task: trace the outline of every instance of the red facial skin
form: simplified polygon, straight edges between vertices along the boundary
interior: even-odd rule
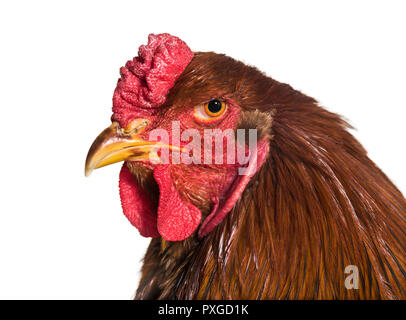
[[[170,152],[169,164],[156,164],[146,161],[142,163],[154,171],[154,176],[160,188],[160,203],[157,209],[158,218],[161,214],[164,218],[158,219],[157,227],[160,234],[171,240],[182,240],[195,231],[201,221],[201,212],[206,217],[216,202],[220,201],[230,188],[231,184],[236,180],[239,164],[227,164],[227,145],[223,144],[223,164],[214,164],[215,155],[214,150],[214,139],[212,139],[212,154],[213,164],[204,164],[204,144],[201,140],[201,164],[173,164]],[[158,128],[166,130],[169,135],[169,144],[185,147],[191,141],[174,141],[172,126],[172,121],[180,121],[180,138],[185,129],[197,129],[202,139],[205,129],[236,130],[240,110],[231,100],[225,100],[227,104],[227,109],[220,117],[207,120],[202,120],[196,117],[193,105],[187,108],[177,108],[173,106],[166,112],[160,115],[152,115],[146,118],[151,122],[148,128],[142,133],[141,138],[148,141],[151,131]],[[173,230],[177,222],[181,223],[175,236]],[[191,213],[184,209],[183,216],[179,217],[177,213],[181,212],[183,207],[188,208]],[[157,234],[148,227],[149,232],[153,237]],[[150,210],[146,210],[147,214],[151,217]],[[168,202],[172,207],[165,207]],[[135,223],[138,229],[140,223]],[[168,209],[171,213],[164,213]],[[173,192],[173,187],[178,192]],[[144,211],[146,206],[141,206]],[[185,219],[189,223],[183,223]],[[149,225],[154,223],[143,223]],[[131,217],[127,214],[131,222]]]
[[[227,151],[226,144],[223,145],[223,164],[214,164],[215,155],[214,140],[212,138],[212,148],[205,148],[212,151],[212,163],[209,165],[204,165],[204,143],[203,138],[205,129],[219,129],[222,131],[229,129],[236,130],[240,109],[231,102],[226,100],[228,106],[226,111],[220,117],[202,121],[194,115],[194,106],[185,109],[181,108],[171,108],[164,116],[158,126],[168,131],[170,144],[177,144],[172,135],[172,121],[180,121],[180,138],[185,129],[197,129],[201,138],[200,144],[201,148],[200,156],[201,154],[200,164],[181,164],[177,165],[173,164],[169,166],[169,170],[174,181],[180,193],[187,197],[187,193],[193,193],[208,200],[214,197],[220,197],[234,179],[236,170],[239,164],[227,164]],[[187,146],[192,139],[185,141],[181,139],[179,145],[183,147]]]

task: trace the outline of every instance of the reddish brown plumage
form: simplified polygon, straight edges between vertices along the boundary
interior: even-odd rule
[[[239,128],[258,128],[260,139],[269,139],[270,151],[266,162],[253,178],[234,208],[212,232],[200,241],[195,235],[181,242],[169,242],[159,238],[153,239],[145,256],[140,284],[136,295],[137,299],[397,299],[406,298],[406,201],[400,192],[368,157],[366,151],[347,130],[350,126],[338,116],[318,106],[315,100],[262,74],[256,69],[225,56],[212,53],[197,53],[170,93],[165,106],[186,108],[216,96],[227,96],[243,109],[239,124]],[[357,265],[360,272],[359,290],[347,290],[344,285],[346,265]],[[158,193],[150,172],[134,165],[131,170],[144,187],[152,194]],[[182,194],[202,210],[203,216],[207,215],[211,204],[201,195],[193,197],[191,189]]]

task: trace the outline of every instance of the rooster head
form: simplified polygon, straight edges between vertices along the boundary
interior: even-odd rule
[[[129,61],[120,70],[121,75],[113,95],[113,107],[112,124],[95,139],[88,153],[84,174],[89,175],[92,170],[114,163],[124,161],[120,174],[119,185],[121,202],[124,214],[144,237],[161,237],[169,241],[181,241],[194,234],[201,238],[208,234],[231,210],[265,160],[268,153],[272,122],[272,106],[274,102],[266,99],[274,88],[268,84],[270,79],[257,70],[227,56],[210,52],[192,52],[182,40],[168,34],[150,34],[147,43],[139,48],[138,56]]]

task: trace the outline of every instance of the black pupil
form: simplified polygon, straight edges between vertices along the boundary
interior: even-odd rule
[[[220,112],[222,108],[222,102],[216,99],[215,100],[211,100],[208,104],[208,110],[212,113],[216,113]]]

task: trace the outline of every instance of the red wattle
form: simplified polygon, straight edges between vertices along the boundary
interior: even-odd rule
[[[154,170],[154,177],[159,186],[160,194],[157,218],[157,226],[159,232],[163,238],[169,241],[180,241],[185,239],[191,235],[197,228],[201,220],[201,213],[199,209],[188,201],[182,199],[172,182],[168,169],[168,165],[157,165]]]
[[[125,215],[132,225],[136,227],[142,236],[147,237],[157,237],[159,234],[157,229],[156,214],[151,201],[147,194],[144,191],[138,184],[134,177],[133,177],[125,163],[124,163],[120,171],[119,186],[120,197],[123,211]]]

